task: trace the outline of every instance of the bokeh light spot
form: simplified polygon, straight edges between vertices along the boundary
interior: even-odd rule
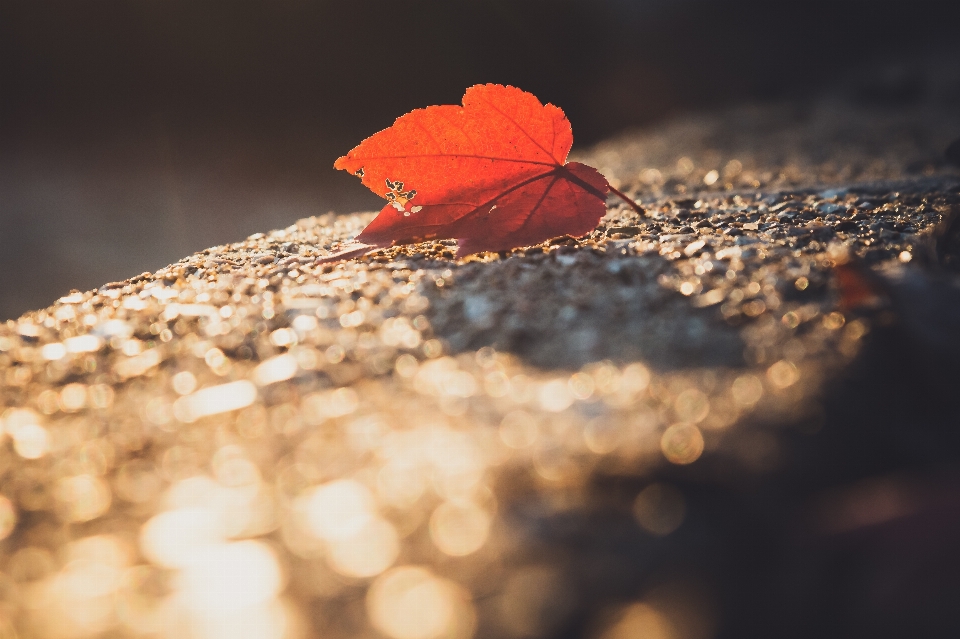
[[[686,513],[686,504],[682,493],[672,485],[661,483],[655,483],[646,487],[639,493],[634,502],[633,509],[634,517],[643,529],[657,536],[664,536],[674,531],[681,525]]]
[[[700,457],[704,448],[704,442],[702,434],[695,425],[684,423],[679,423],[671,426],[664,431],[661,440],[661,449],[667,460],[674,464],[683,465],[692,463]]]
[[[443,553],[453,556],[465,556],[477,551],[485,544],[489,534],[491,522],[490,514],[475,504],[446,502],[436,508],[430,519],[430,536],[434,543]]]
[[[307,499],[307,514],[310,527],[318,537],[330,540],[348,538],[356,534],[374,518],[375,501],[366,486],[354,480],[337,480],[317,487]]]
[[[400,548],[400,540],[395,528],[391,523],[379,517],[370,520],[361,529],[351,536],[330,541],[328,547],[328,560],[331,567],[340,574],[351,577],[362,578],[372,577],[381,573],[392,565],[398,556]]]
[[[746,374],[738,377],[734,380],[731,389],[734,399],[739,406],[750,407],[757,403],[761,399],[763,392],[763,386],[759,379],[752,375]]]
[[[393,569],[379,577],[370,588],[367,595],[367,609],[372,625],[393,639],[432,639],[440,637],[447,639],[467,639],[472,636],[475,625],[475,613],[466,594],[457,584],[437,576],[425,568],[416,566],[406,566]]]

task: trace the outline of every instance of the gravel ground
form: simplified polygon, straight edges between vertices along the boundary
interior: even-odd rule
[[[955,636],[960,626],[954,603],[960,591],[957,404],[960,292],[951,219],[960,209],[960,173],[941,157],[960,130],[960,114],[935,100],[892,112],[834,97],[800,107],[757,106],[682,119],[610,141],[579,155],[643,203],[644,217],[611,199],[609,212],[591,236],[455,261],[452,241],[398,247],[340,264],[315,263],[361,229],[372,214],[317,217],[228,246],[214,247],[152,273],[71,295],[0,327],[3,446],[0,450],[0,636],[43,637],[449,637],[630,637]]]

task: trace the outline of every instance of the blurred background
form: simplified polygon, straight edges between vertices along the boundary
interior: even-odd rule
[[[483,82],[512,83],[562,107],[573,122],[577,145],[587,145],[624,130],[681,114],[749,100],[797,100],[840,83],[855,82],[859,97],[895,106],[923,94],[922,77],[910,70],[931,60],[958,59],[960,3],[955,0],[485,0],[356,1],[316,0],[0,0],[0,321],[46,305],[72,288],[85,289],[159,268],[197,250],[289,224],[303,216],[380,208],[379,201],[350,176],[332,169],[334,159],[408,110],[432,104],[458,103],[466,86]]]

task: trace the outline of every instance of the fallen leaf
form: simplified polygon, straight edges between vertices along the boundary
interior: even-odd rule
[[[551,104],[542,105],[534,95],[513,87],[491,84],[471,86],[464,95],[463,106],[447,105],[415,110],[398,118],[392,126],[369,137],[333,165],[359,176],[366,186],[389,202],[355,240],[372,248],[437,239],[457,239],[459,256],[484,251],[500,251],[533,244],[562,235],[582,236],[594,229],[605,212],[606,194],[610,188],[605,178],[589,165],[565,162],[573,141],[571,125],[561,109]],[[359,249],[350,248],[333,257],[353,257]]]

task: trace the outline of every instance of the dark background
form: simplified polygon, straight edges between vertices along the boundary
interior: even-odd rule
[[[458,103],[465,87],[482,81],[514,84],[564,108],[574,126],[578,146],[589,144],[621,130],[677,114],[745,100],[797,100],[863,72],[894,74],[886,99],[898,100],[897,71],[928,55],[954,57],[960,45],[960,2],[925,0],[591,0],[424,0],[420,1],[244,0],[0,0],[0,320],[46,305],[72,288],[83,289],[153,270],[197,250],[289,224],[302,216],[378,208],[378,201],[351,177],[330,168],[335,158],[409,109],[440,103]]]

